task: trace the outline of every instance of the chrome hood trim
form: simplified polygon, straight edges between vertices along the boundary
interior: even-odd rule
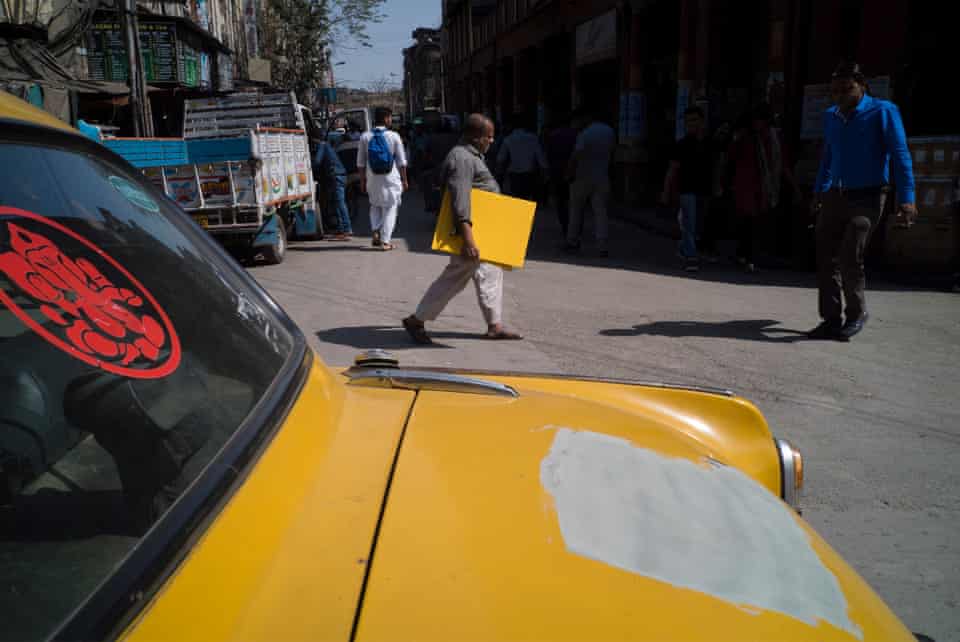
[[[519,397],[519,393],[511,386],[481,379],[428,369],[420,370],[392,368],[352,368],[345,373],[352,385],[420,390],[443,391],[502,396],[514,398]]]
[[[403,368],[403,372],[420,374],[427,373],[432,373],[436,375],[453,375],[462,377],[487,376],[522,378],[539,378],[604,383],[696,392],[733,398],[737,396],[735,392],[724,388],[708,386],[604,377],[585,376],[568,374],[550,373],[524,372],[501,370],[471,370],[459,368],[441,368],[412,366]],[[353,373],[365,371],[356,367],[346,371],[347,377],[352,377]]]

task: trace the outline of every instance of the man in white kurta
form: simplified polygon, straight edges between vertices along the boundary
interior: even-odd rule
[[[403,193],[408,188],[407,171],[407,160],[402,140],[399,134],[389,129],[392,123],[392,113],[389,108],[382,107],[375,109],[374,120],[375,124],[374,131],[378,130],[383,131],[394,160],[393,166],[387,174],[375,174],[368,165],[368,148],[374,132],[367,132],[362,135],[358,149],[357,164],[360,174],[362,191],[368,194],[370,206],[369,210],[374,246],[387,250],[393,249],[392,238]]]

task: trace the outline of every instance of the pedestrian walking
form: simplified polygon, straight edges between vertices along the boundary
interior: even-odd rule
[[[368,194],[370,206],[369,211],[373,237],[372,244],[386,251],[394,249],[392,238],[403,193],[408,188],[407,161],[402,140],[397,133],[389,130],[392,123],[392,111],[385,107],[375,108],[374,130],[362,134],[358,151],[357,160],[361,181],[361,191]]]
[[[916,215],[914,181],[911,158],[899,110],[893,103],[870,96],[864,74],[858,64],[841,64],[831,78],[831,92],[834,105],[825,111],[823,152],[814,190],[813,210],[818,216],[816,224],[816,245],[820,324],[809,333],[812,338],[848,340],[860,332],[868,319],[865,297],[864,255],[872,231],[877,226],[891,190],[890,167],[892,163],[898,204],[897,217],[907,226],[911,226]]]
[[[601,256],[607,256],[608,224],[608,207],[611,189],[609,175],[610,165],[616,141],[616,135],[612,127],[601,121],[594,113],[587,114],[590,123],[577,135],[573,154],[568,164],[568,176],[573,178],[570,190],[571,207],[567,235],[566,251],[570,253],[579,252],[585,211],[589,205],[594,217],[594,228],[597,250]]]
[[[484,156],[494,138],[495,130],[492,120],[480,114],[471,114],[466,120],[462,140],[446,157],[443,168],[443,184],[450,195],[454,218],[459,232],[463,237],[463,248],[461,254],[452,256],[446,268],[425,293],[414,314],[403,319],[402,324],[415,343],[423,345],[433,343],[425,329],[425,322],[435,320],[451,300],[466,287],[470,280],[474,282],[480,307],[487,325],[485,338],[495,340],[517,340],[522,338],[519,334],[506,330],[502,324],[503,272],[500,267],[479,260],[480,252],[473,236],[470,194],[473,188],[499,194],[500,188],[485,162]]]
[[[514,129],[504,140],[499,150],[496,161],[500,174],[506,176],[509,195],[526,200],[536,200],[539,192],[540,178],[549,169],[539,139],[528,127],[527,119],[520,119]]]
[[[754,253],[758,224],[773,213],[780,203],[782,179],[786,178],[792,182],[792,177],[785,162],[783,149],[778,133],[772,126],[773,112],[767,104],[760,104],[747,115],[729,147],[729,162],[732,167],[732,186],[738,243],[736,254],[737,260],[749,274],[757,272]]]
[[[546,158],[549,169],[550,190],[553,196],[557,215],[563,235],[564,241],[567,237],[569,217],[570,183],[567,177],[567,169],[575,147],[578,134],[578,130],[574,126],[572,120],[569,116],[557,122],[558,126],[549,133],[546,140]]]
[[[697,242],[698,218],[702,225],[706,220],[713,183],[714,147],[707,134],[704,112],[698,107],[688,107],[684,113],[686,135],[673,148],[668,171],[665,178],[661,201],[665,205],[678,205],[681,234],[679,253],[684,263],[684,270],[693,273],[699,271],[700,263]]]
[[[326,141],[317,142],[317,148],[312,161],[313,175],[322,187],[323,201],[328,211],[332,213],[337,224],[330,240],[341,241],[349,241],[353,233],[350,215],[346,202],[347,171],[333,147]]]

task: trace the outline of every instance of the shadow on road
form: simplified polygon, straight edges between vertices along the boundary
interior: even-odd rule
[[[686,274],[676,254],[676,239],[664,238],[628,221],[611,218],[610,257],[600,257],[592,244],[592,216],[588,217],[584,231],[583,250],[578,254],[567,254],[562,251],[563,240],[553,207],[541,206],[537,211],[528,248],[528,261],[630,271],[692,279],[699,281],[748,286],[766,286],[813,289],[817,286],[814,272],[789,268],[780,261],[770,264],[760,261],[762,271],[757,274],[747,274],[728,257],[716,264],[704,263],[700,272],[695,275]],[[394,238],[405,241],[408,251],[415,253],[432,253],[431,244],[436,219],[434,215],[423,211],[422,198],[415,188],[404,194],[402,211]],[[876,291],[949,291],[949,275],[909,275],[870,269],[869,289]],[[365,199],[354,222],[354,232],[362,236],[370,233]],[[717,242],[732,253],[733,242],[728,239]]]
[[[414,344],[407,333],[398,322],[397,326],[364,326],[333,328],[314,333],[322,342],[353,347],[359,349],[370,349],[379,348],[396,350],[416,348],[437,348],[444,349],[454,347],[438,342],[444,339],[450,339],[485,340],[483,333],[473,333],[442,331],[430,331],[429,335],[435,342],[431,345],[423,346]]]
[[[350,245],[340,242],[312,242],[309,244],[292,244],[287,247],[288,251],[293,252],[334,252],[338,251],[359,252],[375,252],[382,253],[383,250],[368,245],[364,246]]]
[[[810,340],[804,331],[778,327],[780,322],[775,320],[734,320],[722,322],[674,321],[663,321],[640,325],[625,329],[610,329],[601,331],[599,335],[611,337],[626,337],[646,335],[673,337],[688,337],[727,338],[742,340],[776,343],[793,343]]]

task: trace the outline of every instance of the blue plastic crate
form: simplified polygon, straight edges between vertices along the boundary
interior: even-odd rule
[[[202,164],[213,163],[219,163],[229,161],[244,161],[251,158],[251,140],[249,136],[215,139],[195,139],[187,141],[187,155],[190,163]]]
[[[184,165],[189,163],[186,142],[181,139],[104,139],[102,143],[137,168]]]

